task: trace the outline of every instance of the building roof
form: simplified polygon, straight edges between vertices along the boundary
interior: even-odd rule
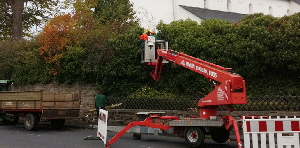
[[[182,5],[178,5],[181,7],[191,13],[203,20],[210,19],[219,19],[224,21],[228,21],[232,23],[236,23],[243,18],[246,14],[243,14],[231,12],[227,12],[215,10],[211,10],[203,8],[195,7],[186,6]]]
[[[300,0],[292,0],[295,2],[299,4],[300,4]]]

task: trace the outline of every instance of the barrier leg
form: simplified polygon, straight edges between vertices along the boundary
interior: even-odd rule
[[[236,141],[238,145],[238,148],[243,148],[242,143],[240,139],[240,136],[237,123],[236,121],[232,116],[228,115],[229,116],[223,116],[222,119],[224,123],[225,127],[227,130],[231,127],[233,126],[236,138]]]
[[[235,133],[236,139],[237,145],[238,143],[238,148],[243,148],[242,143],[240,137],[238,126],[236,120],[235,121],[232,117],[233,121],[232,120],[233,124],[233,126]]]

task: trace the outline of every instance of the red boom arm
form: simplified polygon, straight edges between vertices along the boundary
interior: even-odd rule
[[[162,68],[162,63],[163,59],[171,61],[175,64],[179,65],[203,75],[212,82],[215,81],[222,83],[220,84],[214,84],[215,89],[202,99],[199,101],[198,106],[202,111],[200,109],[200,117],[207,118],[211,116],[216,116],[217,112],[216,110],[219,105],[227,105],[232,112],[231,104],[246,104],[247,102],[246,97],[246,93],[245,82],[241,76],[231,73],[231,68],[225,68],[221,66],[211,63],[202,60],[185,54],[181,52],[177,52],[173,50],[169,49],[169,50],[158,49],[156,54],[158,54],[156,66],[154,72],[150,74],[154,80],[160,80],[160,76]]]

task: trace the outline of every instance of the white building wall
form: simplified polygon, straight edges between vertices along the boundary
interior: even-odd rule
[[[200,23],[201,21],[199,18],[187,11],[180,7],[179,5],[191,6],[193,7],[206,8],[212,10],[216,10],[228,12],[234,12],[243,14],[262,13],[268,15],[270,14],[276,17],[281,17],[285,15],[292,14],[300,12],[300,5],[296,3],[291,0],[130,0],[133,5],[134,10],[137,12],[136,16],[140,19],[140,23],[142,27],[152,29],[153,31],[161,19],[164,23],[168,23],[182,19],[184,20],[189,18],[196,21]]]
[[[184,20],[188,19],[188,18],[196,21],[200,23],[201,19],[180,7],[179,5],[182,5],[196,7],[202,7],[203,9],[204,4],[204,0],[130,0],[133,5],[133,8],[136,12],[136,17],[140,19],[140,23],[142,27],[152,29],[150,30],[155,30],[156,25],[157,25],[162,19],[164,23],[171,23],[172,21],[176,21],[181,19]]]
[[[299,5],[292,1],[284,0],[230,0],[231,7],[230,5],[231,10],[230,12],[242,13],[243,14],[262,13],[267,14],[265,15],[271,14],[276,17],[281,17],[287,14],[287,10],[290,9],[296,10],[300,11],[300,9],[294,8],[291,8],[290,3],[292,3],[294,7]],[[229,0],[211,0],[207,1],[207,8],[213,10],[226,11],[227,13],[228,9],[228,5],[227,5]],[[250,4],[252,4],[252,13],[250,10]],[[296,11],[292,11],[293,14]],[[270,13],[270,9],[271,11],[273,13]]]
[[[194,7],[203,7],[203,0],[169,0],[172,1],[174,7],[175,13],[174,13],[175,15],[174,20],[178,20],[182,19],[183,20],[189,19],[197,21],[199,24],[201,21],[201,19],[196,16],[185,10],[181,7],[178,5],[182,5]]]
[[[169,23],[174,20],[173,10],[173,6],[170,4],[168,0],[161,0],[163,1],[157,0],[131,0],[131,2],[133,6],[134,11],[136,12],[136,16],[139,20],[142,27],[151,29],[155,27],[161,19],[165,23]]]
[[[279,1],[276,3],[269,3],[269,4],[273,9],[273,13],[272,15],[276,17],[281,17],[287,15],[287,11],[289,8],[289,2],[281,0],[277,0]]]
[[[231,12],[241,13],[244,14],[248,14],[249,12],[249,3],[245,0],[231,0],[232,10]]]
[[[300,4],[295,3],[295,2],[292,1],[288,4],[290,5],[290,9],[289,9],[291,14],[290,15],[295,13],[300,12]],[[288,13],[287,14],[288,16]]]
[[[227,0],[206,0],[206,5],[208,9],[215,10],[223,11],[227,11]]]

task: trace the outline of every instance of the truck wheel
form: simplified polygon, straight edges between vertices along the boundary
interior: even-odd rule
[[[190,147],[195,148],[199,147],[203,144],[205,135],[204,134],[204,130],[202,128],[196,127],[187,127],[186,129],[185,127],[184,134],[185,140]]]
[[[59,129],[63,128],[65,123],[65,119],[52,119],[51,121],[51,125],[53,128],[58,130]]]
[[[30,114],[26,114],[24,122],[24,127],[28,130],[30,131],[35,130],[38,124],[39,119],[37,115],[29,113]]]
[[[133,139],[136,140],[140,140],[141,138],[141,134],[139,133],[133,133]]]
[[[222,143],[226,142],[229,138],[230,134],[230,131],[225,129],[224,127],[212,127],[214,128],[210,128],[211,137],[214,141],[218,143]]]

